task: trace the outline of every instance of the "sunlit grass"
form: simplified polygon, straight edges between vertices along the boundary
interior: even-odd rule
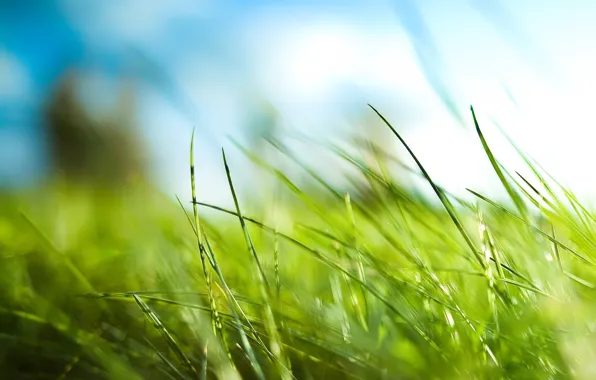
[[[410,166],[394,158],[378,155],[379,165],[374,167],[334,146],[337,157],[357,170],[370,189],[366,199],[336,189],[315,169],[304,165],[297,154],[276,146],[320,187],[304,188],[253,152],[244,149],[247,158],[279,180],[285,201],[260,201],[238,196],[232,165],[222,156],[233,210],[202,202],[195,183],[209,179],[196,178],[191,152],[192,199],[175,202],[141,185],[103,190],[91,185],[55,183],[36,193],[3,196],[0,218],[0,373],[3,378],[101,379],[266,378],[300,379],[341,378],[378,379],[409,378],[593,378],[595,302],[596,217],[520,151],[534,178],[509,173],[493,154],[474,115],[475,130],[489,162],[513,202],[501,205],[470,188],[477,202],[458,200],[436,184],[397,130],[374,109],[401,143],[440,201],[439,207],[411,194],[384,170],[391,160]],[[253,183],[247,193],[268,192]],[[276,218],[261,218],[275,206]]]

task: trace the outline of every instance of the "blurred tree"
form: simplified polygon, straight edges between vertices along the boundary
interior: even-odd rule
[[[68,180],[97,183],[108,186],[121,185],[131,180],[145,177],[143,150],[134,129],[134,91],[129,87],[120,88],[117,105],[109,112],[98,118],[92,117],[76,93],[82,76],[74,72],[68,72],[59,82],[47,105],[46,121],[55,174]]]

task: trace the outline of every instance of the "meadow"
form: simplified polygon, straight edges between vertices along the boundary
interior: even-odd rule
[[[374,163],[338,150],[336,154],[356,171],[367,188],[366,197],[336,189],[315,168],[302,167],[311,184],[303,188],[273,166],[247,151],[245,157],[277,181],[280,197],[268,200],[237,196],[242,192],[234,182],[234,169],[222,154],[234,208],[224,208],[202,202],[194,184],[210,180],[196,175],[191,153],[189,162],[194,199],[174,199],[140,183],[114,188],[53,180],[39,190],[0,194],[0,377],[4,379],[344,379],[594,379],[596,295],[596,216],[521,151],[531,178],[505,169],[492,153],[472,110],[470,119],[487,158],[510,199],[500,203],[470,189],[474,202],[458,199],[437,185],[394,126],[377,113],[405,149],[402,161],[428,182],[438,202],[431,202],[405,188],[388,170],[389,155],[377,155]],[[299,155],[288,158],[300,165]]]

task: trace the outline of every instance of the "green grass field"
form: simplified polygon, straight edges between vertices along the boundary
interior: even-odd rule
[[[177,203],[142,184],[114,189],[92,185],[55,182],[31,193],[3,194],[0,203],[0,378],[5,379],[254,379],[554,379],[561,378],[590,379],[595,378],[596,330],[596,217],[527,158],[530,179],[502,169],[476,123],[479,141],[511,200],[499,205],[475,192],[473,203],[455,199],[434,183],[410,150],[406,163],[416,168],[436,193],[439,203],[429,203],[404,189],[381,168],[351,157],[343,157],[360,172],[370,189],[365,200],[334,189],[316,172],[309,171],[313,186],[303,190],[280,172],[271,171],[283,188],[281,201],[256,203],[244,196],[229,210],[184,199]],[[244,192],[234,186],[234,167],[229,167],[230,197]],[[402,138],[387,122],[396,139]]]

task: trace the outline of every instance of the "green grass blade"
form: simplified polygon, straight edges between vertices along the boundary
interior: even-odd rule
[[[243,231],[246,244],[255,261],[257,267],[259,282],[259,287],[265,306],[265,311],[267,322],[267,328],[272,338],[271,344],[274,349],[274,354],[276,358],[276,363],[281,364],[280,371],[283,379],[287,379],[292,377],[287,367],[289,364],[285,359],[281,350],[282,345],[271,307],[270,300],[270,286],[257,253],[247,226],[241,212],[237,196],[234,187],[229,167],[224,150],[222,148],[222,156],[228,182],[240,223],[241,227]],[[250,353],[246,354],[250,356]]]
[[[527,210],[522,198],[520,196],[513,188],[508,182],[504,175],[502,170],[497,160],[489,147],[487,142],[480,128],[473,106],[469,106],[471,111],[476,131],[481,142],[484,150],[494,170],[502,184],[505,189],[516,206],[516,207],[524,219],[527,215]]]
[[[194,138],[195,130],[193,127],[190,146],[190,165],[191,187],[191,192],[193,203],[193,208],[194,224],[180,202],[180,204],[195,234],[200,258],[203,276],[209,297],[209,303],[211,310],[211,319],[212,329],[215,336],[219,335],[221,336],[231,364],[233,365],[230,352],[226,344],[218,309],[213,290],[211,273],[209,268],[206,264],[205,257],[213,265],[210,258],[206,253],[201,231],[202,230],[197,206],[196,205],[196,183],[195,172],[194,149]]]
[[[453,206],[443,191],[437,186],[409,146],[402,137],[395,129],[370,103],[369,106],[381,119],[385,123],[404,146],[410,155],[414,160],[425,178],[431,186],[433,190],[445,208],[451,219],[462,236],[465,242],[480,265],[484,265],[481,255],[461,222],[458,217]]]
[[[133,293],[133,297],[139,307],[145,315],[148,320],[152,323],[154,328],[159,332],[172,350],[187,367],[190,372],[195,375],[199,375],[192,363],[184,353],[184,352],[171,334],[166,328],[157,315],[140,297]]]
[[[243,231],[245,240],[250,253],[253,257],[257,266],[260,281],[264,283],[267,289],[269,288],[269,284],[261,263],[253,243],[244,219],[241,212],[237,196],[234,188],[228,163],[226,157],[225,152],[222,148],[222,156],[229,186],[231,192],[238,217],[241,227]]]

